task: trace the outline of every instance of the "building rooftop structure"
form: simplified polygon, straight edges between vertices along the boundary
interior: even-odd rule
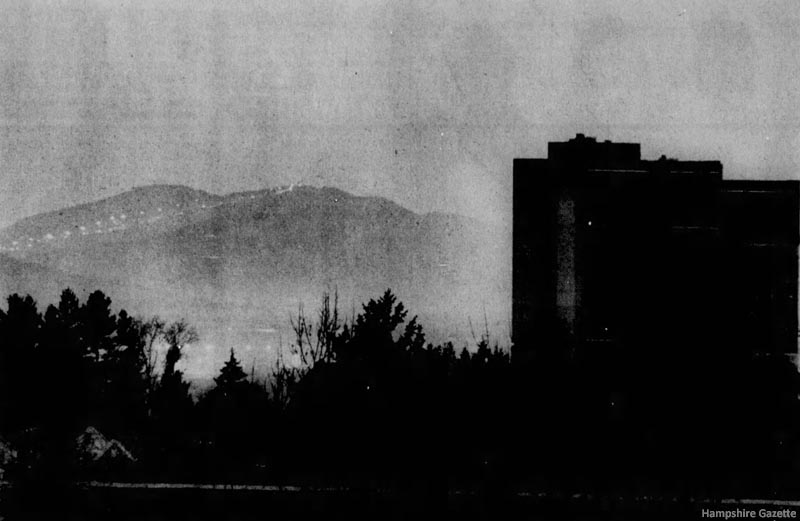
[[[580,134],[566,142],[549,143],[547,159],[514,159],[513,341],[515,357],[529,357],[549,351],[586,358],[635,353],[710,353],[749,356],[797,353],[798,223],[800,215],[800,182],[724,180],[720,161],[682,161],[671,159],[641,160],[640,144],[604,142]]]

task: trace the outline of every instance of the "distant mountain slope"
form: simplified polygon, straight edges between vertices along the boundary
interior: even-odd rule
[[[94,277],[78,275],[47,267],[31,262],[24,261],[5,255],[0,254],[0,301],[12,293],[30,294],[43,303],[51,303],[66,286],[81,292],[88,292],[98,289],[108,292],[113,293],[116,288],[111,282]]]
[[[28,218],[0,232],[0,254],[48,271],[31,278],[23,266],[6,276],[41,293],[43,281],[94,281],[112,289],[114,302],[143,314],[182,315],[197,323],[209,346],[209,357],[214,360],[229,347],[250,346],[255,350],[282,341],[288,342],[288,315],[301,301],[313,309],[323,290],[337,288],[348,313],[365,300],[391,287],[414,313],[419,313],[434,341],[452,337],[462,342],[468,333],[467,318],[482,322],[485,313],[500,337],[506,333],[510,293],[508,256],[494,231],[473,220],[451,214],[416,214],[384,198],[354,196],[338,189],[297,186],[220,196],[173,185],[139,188],[108,199]]]
[[[138,188],[106,199],[33,216],[21,220],[11,226],[0,231],[0,252],[23,257],[32,251],[66,246],[71,243],[87,244],[107,240],[119,240],[125,237],[120,232],[141,231],[149,233],[167,230],[181,224],[188,218],[214,206],[223,198],[202,191],[174,185],[159,185]]]

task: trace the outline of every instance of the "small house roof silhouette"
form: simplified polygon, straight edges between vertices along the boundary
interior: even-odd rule
[[[109,440],[93,426],[89,426],[76,438],[76,449],[80,460],[89,463],[105,461],[125,461],[134,462],[137,460],[122,443],[114,439]]]

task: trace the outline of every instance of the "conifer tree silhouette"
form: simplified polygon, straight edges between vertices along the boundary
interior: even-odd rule
[[[220,375],[214,378],[217,387],[223,394],[230,394],[247,382],[247,376],[236,357],[233,349],[231,347],[230,356],[220,371]]]

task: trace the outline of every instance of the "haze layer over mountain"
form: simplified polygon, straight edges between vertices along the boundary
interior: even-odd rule
[[[503,343],[508,338],[510,300],[510,257],[498,247],[497,233],[506,233],[469,218],[443,213],[416,214],[388,200],[374,197],[357,197],[337,189],[292,185],[279,188],[221,196],[180,186],[160,185],[137,188],[107,199],[26,218],[0,232],[0,290],[5,294],[30,291],[43,305],[57,300],[60,289],[71,285],[80,295],[98,288],[108,293],[114,304],[140,316],[160,315],[170,319],[185,317],[198,328],[202,341],[189,351],[185,369],[190,376],[206,377],[216,371],[230,348],[235,348],[244,362],[265,373],[278,347],[292,342],[289,317],[302,304],[313,315],[323,291],[339,291],[341,311],[348,316],[359,310],[361,303],[391,288],[414,314],[418,314],[431,342],[451,340],[458,346],[472,341],[470,322],[482,332],[485,318],[492,334]]]

